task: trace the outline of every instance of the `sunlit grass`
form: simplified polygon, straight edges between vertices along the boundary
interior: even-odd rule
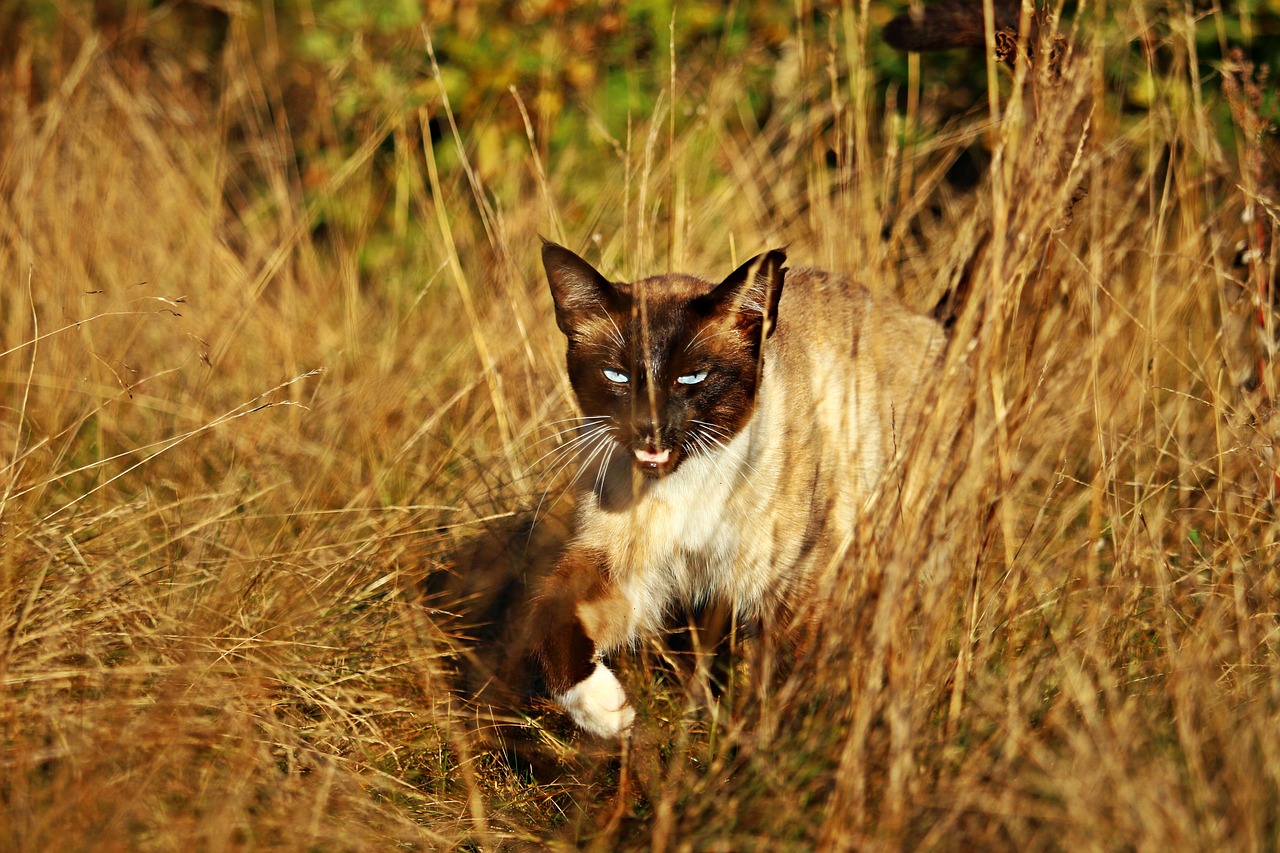
[[[440,101],[407,110],[309,177],[298,171],[267,63],[241,38],[227,43],[228,80],[216,97],[128,57],[85,28],[52,90],[36,98],[15,87],[0,107],[0,820],[12,849],[200,847],[379,848],[564,844],[621,848],[1268,849],[1280,831],[1279,579],[1270,430],[1239,376],[1257,357],[1247,271],[1232,263],[1249,192],[1234,150],[1220,147],[1220,79],[1189,76],[1185,40],[1167,38],[1169,87],[1140,112],[1122,112],[1099,66],[1110,46],[1082,36],[1060,82],[1039,80],[1025,98],[1002,70],[998,128],[985,109],[942,123],[926,86],[904,116],[860,97],[862,20],[846,8],[830,44],[798,25],[796,65],[760,127],[729,61],[694,103],[680,64],[653,114],[635,116],[627,134],[549,155],[531,118],[527,156],[505,163],[501,195],[467,164],[482,129],[462,124],[431,147],[429,121],[449,122]],[[788,243],[791,264],[840,269],[925,311],[966,275],[972,282],[936,407],[972,425],[966,443],[912,448],[905,477],[924,496],[916,507],[882,500],[838,569],[832,606],[811,648],[786,677],[761,685],[755,637],[737,637],[723,692],[709,694],[660,639],[619,663],[640,723],[624,750],[578,738],[493,651],[518,642],[512,609],[563,540],[569,503],[553,435],[573,412],[538,256],[539,233],[564,242],[616,277],[675,268],[720,276],[760,249]],[[951,187],[944,172],[966,149],[991,163],[972,192]]]

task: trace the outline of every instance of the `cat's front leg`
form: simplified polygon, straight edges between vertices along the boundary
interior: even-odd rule
[[[606,555],[594,549],[572,546],[560,560],[535,604],[532,626],[532,653],[555,700],[580,728],[603,737],[616,737],[628,730],[635,715],[617,678],[600,660],[600,655],[629,641],[629,603],[608,576]]]

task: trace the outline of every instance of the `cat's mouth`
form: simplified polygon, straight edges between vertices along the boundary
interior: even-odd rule
[[[644,448],[635,448],[633,452],[637,465],[644,474],[651,476],[659,477],[669,473],[672,468],[672,452],[670,448],[665,448],[658,450],[651,450]]]

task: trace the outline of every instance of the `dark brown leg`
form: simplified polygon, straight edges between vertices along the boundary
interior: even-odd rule
[[[599,653],[622,644],[628,639],[629,604],[608,580],[606,556],[598,550],[570,548],[560,560],[537,600],[531,618],[531,653],[556,701],[581,728],[601,736],[616,737],[629,727],[634,717],[621,686],[612,672],[599,661]]]

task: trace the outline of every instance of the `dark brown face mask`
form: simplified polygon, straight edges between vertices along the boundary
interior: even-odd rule
[[[712,451],[736,437],[753,412],[761,368],[763,343],[773,331],[785,273],[785,253],[776,249],[746,262],[718,285],[698,277],[676,274],[658,275],[634,283],[610,282],[583,259],[558,244],[543,243],[543,260],[555,303],[557,324],[567,339],[567,373],[583,413],[630,455],[635,466],[645,476],[662,477],[674,472],[687,457]]]

